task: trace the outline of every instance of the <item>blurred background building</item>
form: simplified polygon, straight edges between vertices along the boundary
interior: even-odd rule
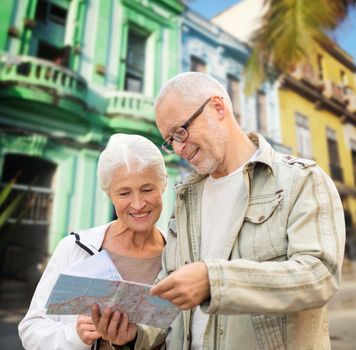
[[[161,137],[154,123],[153,100],[163,82],[179,71],[180,62],[179,53],[180,14],[184,8],[178,1],[159,1],[142,3],[138,1],[28,0],[1,2],[0,60],[0,173],[2,186],[18,175],[12,196],[26,192],[23,202],[1,231],[8,236],[1,246],[1,276],[31,280],[38,278],[38,268],[48,257],[60,239],[72,230],[98,225],[113,218],[114,212],[106,197],[97,186],[96,169],[98,156],[111,134],[119,132],[142,134],[160,146]],[[161,218],[162,224],[166,223],[173,206],[173,193],[171,187],[176,182],[177,172],[173,161],[167,160],[169,174],[168,187],[165,197],[165,209]],[[20,223],[15,218],[21,215]],[[25,206],[31,206],[24,213]]]
[[[96,171],[98,156],[111,134],[119,132],[141,134],[160,146],[162,140],[154,121],[153,101],[162,84],[178,72],[199,71],[211,74],[225,86],[232,100],[235,115],[245,131],[260,131],[279,151],[316,160],[336,183],[344,204],[348,236],[347,255],[356,259],[356,128],[356,67],[351,57],[338,46],[319,46],[318,54],[305,65],[300,65],[277,81],[264,83],[253,95],[247,96],[244,91],[243,67],[251,52],[248,42],[248,33],[235,30],[234,22],[250,23],[261,9],[257,5],[251,10],[243,2],[224,11],[210,21],[192,10],[179,0],[0,0],[0,182],[1,188],[16,178],[11,195],[0,211],[22,193],[21,203],[4,225],[0,225],[0,320],[15,314],[14,322],[7,322],[0,334],[0,348],[5,348],[6,339],[17,332],[17,323],[27,308],[29,299],[47,261],[60,239],[72,231],[98,225],[113,219],[114,213],[112,206],[97,184]],[[174,155],[165,156],[169,177],[164,199],[164,210],[158,224],[165,229],[174,204],[173,185],[189,172],[188,164]],[[21,349],[20,343],[14,343],[12,349]],[[254,26],[240,25],[241,30]]]
[[[315,160],[330,176],[336,184],[344,206],[347,233],[346,256],[356,260],[356,80],[355,76],[356,66],[351,56],[334,42],[328,45],[315,42],[316,52],[309,58],[307,63],[299,64],[292,68],[289,74],[285,74],[279,78],[278,84],[279,122],[281,138],[280,142],[289,148],[291,154],[301,157]],[[262,0],[249,0],[240,2],[223,11],[213,18],[212,22],[220,26],[228,32],[243,41],[249,43],[252,33],[259,25],[261,17],[265,10]],[[236,27],[235,23],[242,23]]]

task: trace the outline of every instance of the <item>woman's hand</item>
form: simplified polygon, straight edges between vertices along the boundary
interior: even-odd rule
[[[96,304],[92,304],[92,319],[97,331],[102,335],[103,339],[109,341],[114,344],[119,345],[123,345],[131,341],[136,337],[137,333],[137,329],[136,325],[128,322],[128,315],[125,313],[121,313],[117,311],[112,312],[110,308],[105,308],[103,313],[100,315],[100,307]]]
[[[76,328],[78,334],[80,338],[85,344],[89,345],[93,344],[95,340],[101,337],[101,334],[97,332],[96,328],[90,316],[87,316],[79,315],[77,319]]]

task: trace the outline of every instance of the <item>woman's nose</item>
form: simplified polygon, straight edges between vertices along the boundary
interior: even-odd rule
[[[134,195],[134,197],[131,203],[131,207],[136,210],[140,210],[141,209],[145,206],[146,202],[143,196],[141,195]]]

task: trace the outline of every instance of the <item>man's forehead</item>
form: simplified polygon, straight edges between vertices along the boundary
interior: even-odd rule
[[[156,109],[157,117],[156,121],[159,128],[167,129],[173,127],[177,124],[182,115],[184,111],[183,105],[181,101],[182,100],[180,96],[176,94],[170,93],[159,103]]]

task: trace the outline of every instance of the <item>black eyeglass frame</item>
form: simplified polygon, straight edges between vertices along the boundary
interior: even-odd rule
[[[209,97],[198,109],[198,110],[191,115],[185,123],[180,126],[177,127],[171,134],[169,138],[165,139],[165,140],[161,146],[162,150],[169,154],[173,153],[174,151],[175,150],[168,148],[173,146],[172,145],[173,141],[182,142],[183,142],[189,137],[189,133],[188,128],[193,121],[202,113],[205,107],[211,99],[213,97]],[[180,129],[184,129],[186,133],[184,137],[180,137],[175,133]]]

